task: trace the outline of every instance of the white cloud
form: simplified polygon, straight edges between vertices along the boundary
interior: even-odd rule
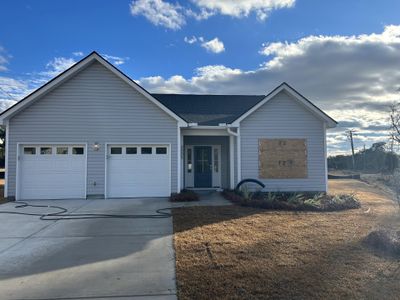
[[[72,58],[60,57],[56,57],[49,61],[46,65],[46,70],[40,73],[40,75],[47,77],[54,77],[58,75],[76,63],[76,60]]]
[[[29,81],[20,80],[4,76],[0,76],[0,112],[15,104],[19,100],[23,98],[31,92],[32,92],[33,88],[29,83]]]
[[[184,36],[184,42],[189,44],[193,44],[200,43],[200,46],[207,50],[209,52],[216,53],[220,53],[225,51],[225,47],[223,42],[218,39],[220,38],[217,37],[211,40],[207,41],[202,37],[195,37],[197,36],[188,37]]]
[[[190,37],[186,37],[185,35],[184,40],[184,42],[189,44],[193,44],[197,42],[197,38],[194,36]]]
[[[190,2],[181,1],[182,5],[178,2],[174,3],[162,0],[133,0],[130,5],[130,11],[133,16],[142,15],[153,24],[157,26],[162,26],[174,30],[180,29],[186,24],[187,18],[192,18],[198,21],[204,20],[218,14],[239,18],[247,17],[253,12],[259,20],[264,21],[268,16],[270,12],[274,10],[293,7],[296,0],[206,0],[193,0]]]
[[[101,55],[107,60],[113,64],[115,64],[117,66],[121,65],[125,63],[127,63],[125,62],[131,58],[127,57],[122,57],[110,55],[104,54]]]
[[[79,57],[81,57],[85,54],[81,51],[77,51],[72,53],[73,55]]]
[[[293,7],[295,3],[295,0],[222,0],[218,1],[212,0],[192,0],[196,5],[202,9],[207,11],[210,13],[217,13],[234,17],[238,18],[247,17],[250,13],[254,12],[259,20],[265,20],[270,12],[274,10]]]
[[[186,9],[185,12],[186,16],[191,17],[198,21],[206,20],[207,19],[217,13],[210,11],[206,9],[201,9],[198,12],[193,10],[189,8],[190,9]]]
[[[0,46],[0,71],[7,71],[7,66],[6,66],[9,62],[9,56],[7,55],[5,50],[4,47]]]
[[[215,53],[220,53],[226,50],[225,49],[223,42],[221,42],[217,37],[209,41],[207,41],[202,43],[201,46],[207,50],[207,51]]]
[[[157,26],[162,26],[173,30],[177,30],[181,28],[186,23],[182,8],[179,4],[173,4],[160,0],[135,0],[131,2],[130,7],[131,14],[134,16],[138,15],[142,15],[149,21],[153,24]]]
[[[367,147],[374,142],[381,140],[387,141],[388,105],[393,102],[400,102],[400,93],[398,89],[400,85],[400,26],[391,26],[384,27],[384,32],[350,36],[309,36],[294,42],[284,42],[266,43],[259,52],[265,56],[266,60],[261,67],[250,70],[243,70],[221,66],[207,66],[197,69],[192,77],[186,78],[178,75],[165,79],[157,76],[157,81],[152,82],[144,78],[139,79],[149,91],[187,93],[265,94],[284,81],[295,87],[304,95],[340,122],[339,127],[332,131],[331,140],[337,137],[335,143],[330,143],[330,152],[348,150],[348,142],[339,138],[347,128],[351,127],[359,130],[359,135],[356,139],[356,146],[359,150],[365,143]]]

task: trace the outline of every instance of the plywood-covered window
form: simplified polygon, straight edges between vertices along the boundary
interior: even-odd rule
[[[286,179],[307,178],[307,143],[306,139],[259,139],[259,178],[264,179]]]

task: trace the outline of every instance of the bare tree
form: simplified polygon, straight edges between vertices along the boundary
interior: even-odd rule
[[[391,140],[395,143],[400,144],[400,103],[395,104],[391,105],[390,110],[391,131],[390,136]],[[398,170],[394,173],[393,178],[393,184],[397,202],[400,209],[400,170]]]
[[[400,103],[395,104],[391,105],[390,110],[391,131],[391,133],[390,133],[392,141],[397,142],[395,143],[400,143]]]

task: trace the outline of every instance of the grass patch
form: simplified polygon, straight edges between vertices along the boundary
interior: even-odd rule
[[[354,180],[330,181],[330,190],[335,193],[344,194],[356,191],[364,209],[325,213],[311,212],[268,211],[264,209],[236,206],[178,208],[173,210],[174,242],[176,253],[177,284],[179,299],[397,299],[400,294],[400,261],[390,258],[379,256],[365,246],[363,240],[374,228],[399,228],[400,220],[396,204],[381,191],[362,182]]]
[[[179,193],[175,193],[171,194],[170,199],[171,202],[182,202],[193,201],[197,201],[199,200],[199,196],[193,191],[184,189]]]
[[[245,191],[225,190],[222,193],[225,199],[229,200],[235,204],[242,206],[266,209],[279,210],[308,211],[336,211],[360,208],[360,203],[354,194],[341,194],[331,195],[324,193],[302,193],[272,192],[266,193],[262,192],[250,193]]]

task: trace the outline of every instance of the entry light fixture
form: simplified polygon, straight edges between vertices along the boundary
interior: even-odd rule
[[[100,144],[97,142],[95,142],[92,146],[93,151],[99,151],[100,149]]]

